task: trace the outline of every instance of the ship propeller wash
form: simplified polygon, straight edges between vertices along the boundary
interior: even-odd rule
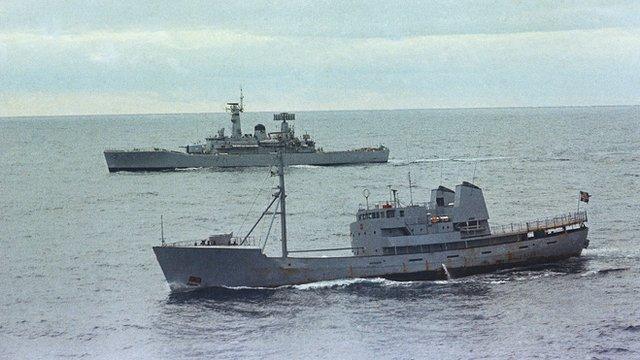
[[[215,136],[206,138],[205,143],[184,146],[185,151],[168,150],[159,148],[126,150],[105,150],[104,155],[110,172],[127,171],[158,171],[191,168],[226,167],[248,167],[271,166],[275,163],[277,149],[283,142],[284,146],[284,165],[344,165],[368,163],[383,163],[388,161],[389,151],[385,146],[371,147],[340,151],[325,151],[321,148],[317,148],[315,143],[308,134],[304,134],[301,139],[296,136],[289,122],[295,120],[295,114],[289,113],[274,114],[274,120],[281,122],[279,131],[267,133],[264,124],[255,125],[253,134],[242,134],[240,115],[244,110],[242,94],[239,103],[231,102],[225,105],[231,116],[232,129],[230,136],[225,135],[225,128],[220,129]]]
[[[442,186],[431,191],[430,201],[424,205],[402,205],[395,195],[389,201],[369,206],[366,190],[367,205],[357,211],[355,221],[350,225],[351,245],[343,248],[304,250],[288,250],[287,238],[284,167],[284,145],[277,154],[279,185],[270,203],[246,236],[236,239],[231,233],[210,236],[202,240],[161,244],[152,248],[172,290],[181,290],[208,287],[271,287],[339,279],[380,277],[396,280],[416,280],[445,279],[511,267],[556,261],[577,256],[588,246],[587,214],[583,211],[547,219],[496,227],[489,224],[489,217],[482,190],[477,186],[466,181],[456,186],[455,191]],[[280,216],[280,238],[282,249],[280,256],[269,256],[263,252],[264,245],[249,242],[251,233],[273,206],[270,230],[276,215]],[[331,252],[338,250],[352,250],[350,256],[292,256],[297,253]]]

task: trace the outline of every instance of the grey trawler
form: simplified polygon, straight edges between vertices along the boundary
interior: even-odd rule
[[[270,166],[276,163],[277,148],[281,143],[285,143],[284,158],[285,165],[343,165],[369,163],[383,163],[388,161],[389,150],[383,146],[341,151],[325,151],[321,148],[317,148],[315,143],[307,133],[301,139],[296,136],[288,121],[295,120],[295,114],[287,113],[274,114],[274,120],[281,121],[280,131],[267,133],[264,125],[258,123],[254,128],[254,134],[242,134],[240,114],[244,111],[242,94],[239,103],[230,102],[225,105],[231,115],[232,129],[230,136],[226,136],[223,127],[215,136],[207,138],[205,143],[184,146],[185,151],[168,150],[159,148],[126,150],[105,150],[104,155],[110,172],[127,171],[157,171],[190,168],[225,167],[249,167]]]
[[[455,191],[442,186],[431,191],[430,202],[424,205],[401,205],[394,193],[393,200],[369,207],[366,192],[367,205],[356,212],[356,221],[350,224],[351,246],[347,248],[322,249],[291,251],[287,248],[286,213],[283,151],[280,151],[278,172],[280,184],[269,205],[246,236],[237,239],[231,234],[213,235],[204,240],[173,243],[164,243],[152,248],[172,290],[180,290],[207,287],[271,287],[339,279],[380,277],[396,280],[417,280],[440,279],[491,271],[495,269],[550,262],[577,256],[588,246],[587,212],[578,212],[547,219],[491,228],[482,189],[466,181],[455,187]],[[249,242],[251,232],[275,204],[270,229],[276,214],[280,214],[282,256],[268,256],[263,252],[264,244]],[[351,256],[324,256],[308,257],[290,256],[295,253],[329,252],[334,250],[352,250]]]

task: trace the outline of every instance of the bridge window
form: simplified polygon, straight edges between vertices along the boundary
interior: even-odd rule
[[[395,217],[395,210],[387,210],[386,212],[386,216],[387,218],[391,218]]]

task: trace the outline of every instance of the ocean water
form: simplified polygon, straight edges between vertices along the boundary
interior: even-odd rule
[[[396,282],[379,279],[334,281],[273,289],[220,289],[171,294],[150,248],[160,241],[159,217],[163,215],[167,241],[195,240],[220,231],[246,232],[266,204],[276,180],[267,169],[218,170],[204,169],[157,173],[108,173],[102,152],[106,148],[158,147],[173,148],[201,139],[223,126],[229,127],[227,114],[0,118],[0,358],[166,358],[177,359],[200,358],[389,358],[393,359],[524,358],[640,358],[640,242],[640,107],[550,108],[312,112],[297,113],[296,132],[309,132],[325,150],[386,144],[391,150],[389,164],[330,167],[297,166],[287,170],[290,249],[347,246],[349,226],[367,187],[372,201],[388,199],[388,184],[399,188],[401,201],[409,201],[407,174],[412,173],[414,202],[426,202],[430,189],[441,184],[452,187],[463,180],[472,180],[484,189],[493,225],[535,219],[576,210],[579,189],[592,193],[591,202],[580,207],[589,211],[590,245],[579,259],[445,281]],[[258,121],[275,128],[269,113],[246,113],[242,127],[248,132]],[[277,255],[280,243],[272,238],[266,252]],[[264,235],[265,227],[257,228],[257,235]]]

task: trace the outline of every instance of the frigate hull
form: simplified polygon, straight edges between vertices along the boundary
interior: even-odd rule
[[[332,257],[267,257],[258,247],[220,246],[154,246],[155,255],[172,290],[187,290],[202,287],[272,287],[338,279],[381,277],[397,280],[425,280],[446,278],[445,270],[454,277],[530,264],[544,263],[579,256],[588,243],[587,237],[588,229],[584,227],[570,231],[511,243],[452,251],[395,255]]]
[[[178,151],[162,150],[137,150],[133,151],[111,150],[105,150],[104,155],[110,172],[127,171],[162,171],[189,168],[201,168],[218,167],[222,168],[239,167],[262,167],[276,164],[277,153],[239,154],[227,154],[223,153],[209,154],[190,154]],[[388,161],[389,149],[378,149],[324,152],[306,152],[284,153],[283,158],[285,165],[322,165],[320,166],[359,164],[366,163],[383,163]]]

